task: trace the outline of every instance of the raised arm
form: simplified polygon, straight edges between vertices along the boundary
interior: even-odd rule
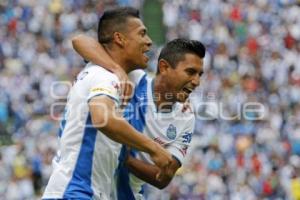
[[[121,88],[124,99],[128,101],[131,96],[132,92],[132,86],[129,81],[129,79],[126,73],[121,66],[120,66],[115,62],[113,60],[105,50],[103,46],[94,39],[91,37],[83,35],[78,35],[72,38],[72,44],[75,51],[86,60],[101,66],[117,75],[121,83]]]
[[[116,63],[115,63],[105,50],[104,47],[93,38],[88,36],[82,35],[78,35],[72,38],[72,44],[75,51],[82,57],[86,60],[92,62],[105,68],[112,71],[118,69],[123,69]]]

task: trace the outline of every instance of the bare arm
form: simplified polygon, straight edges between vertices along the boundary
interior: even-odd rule
[[[131,83],[130,85],[129,79],[126,73],[123,68],[114,61],[105,50],[103,46],[93,38],[88,36],[82,35],[78,35],[72,38],[72,45],[76,52],[86,60],[90,61],[93,63],[101,66],[117,75],[120,81],[121,85],[122,95],[125,100],[125,104],[130,99],[132,92],[133,89]]]
[[[160,189],[164,188],[170,183],[176,172],[180,167],[180,165],[177,160],[173,158],[171,163],[169,169],[160,175],[160,179],[156,179],[156,175],[159,171],[159,168],[156,166],[137,159],[129,155],[125,163],[125,164],[129,170],[129,171],[142,180]]]
[[[172,161],[171,155],[163,148],[158,144],[146,136],[145,136],[137,131],[122,117],[117,116],[117,114],[114,108],[115,106],[113,100],[108,97],[104,96],[99,96],[91,99],[89,103],[89,108],[91,115],[93,126],[97,128],[102,132],[108,137],[116,142],[124,144],[141,151],[148,153],[155,164],[159,167],[164,171],[169,165]],[[159,175],[161,172],[159,170]]]
[[[82,35],[78,35],[72,38],[72,45],[76,52],[86,60],[90,61],[96,64],[104,67],[109,70],[114,71],[112,70],[122,69],[116,62],[115,63],[106,51],[105,51],[104,47],[93,38],[88,36]]]
[[[161,173],[159,179],[155,178],[155,174],[159,169],[155,166],[138,159],[134,158],[130,153],[126,160],[125,158],[125,164],[131,173],[143,180],[160,189],[162,189],[168,185],[174,176],[177,170],[180,168],[182,160],[183,160],[192,138],[192,133],[194,125],[195,119],[192,115],[189,120],[185,122],[186,126],[183,130],[179,137],[174,141],[166,146],[164,147],[173,155],[174,155],[171,163],[169,168]]]

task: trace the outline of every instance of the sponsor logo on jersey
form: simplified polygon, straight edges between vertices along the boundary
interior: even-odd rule
[[[190,143],[192,138],[192,132],[185,132],[183,136],[182,135],[183,141],[183,143]]]
[[[175,139],[177,134],[176,131],[176,127],[172,124],[170,124],[167,130],[167,136],[169,139],[174,140]]]
[[[110,94],[112,94],[112,91],[105,88],[95,88],[91,89],[91,92],[102,92]]]

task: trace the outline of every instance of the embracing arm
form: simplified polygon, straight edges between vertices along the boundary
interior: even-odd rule
[[[78,35],[72,38],[72,43],[73,47],[77,53],[85,59],[85,60],[90,61],[95,64],[101,66],[117,75],[120,81],[121,85],[121,90],[124,98],[125,103],[129,100],[132,94],[133,86],[130,84],[128,76],[123,68],[114,61],[105,50],[103,46],[101,44],[91,37],[83,35]]]
[[[123,117],[117,116],[117,114],[114,107],[115,107],[113,100],[108,97],[104,96],[98,96],[91,99],[89,103],[89,108],[91,115],[93,126],[100,130],[102,132],[108,137],[116,142],[124,144],[141,151],[145,152],[149,154],[153,162],[163,171],[169,166],[172,161],[171,155],[163,148],[158,144],[151,139],[135,130]],[[160,170],[158,173],[162,173]]]
[[[180,167],[181,166],[178,161],[174,158],[173,158],[169,168],[163,173],[160,174],[160,178],[158,179],[157,180],[156,176],[160,169],[156,166],[137,159],[132,156],[128,156],[127,160],[125,162],[126,167],[130,170],[129,171],[137,177],[146,182],[156,187],[157,188],[162,189],[164,188],[170,183],[176,172]]]
[[[129,155],[125,161],[125,164],[129,171],[136,176],[144,181],[149,183],[157,188],[162,189],[168,185],[174,176],[176,172],[181,166],[181,164],[186,154],[188,148],[190,144],[192,137],[192,133],[195,121],[194,117],[190,117],[192,118],[186,122],[186,127],[177,139],[170,144],[165,147],[173,156],[172,161],[169,168],[160,174],[160,179],[155,179],[155,175],[159,169],[155,166],[135,158],[129,154]]]
[[[91,62],[104,67],[107,69],[112,71],[121,68],[116,62],[114,62],[107,52],[105,50],[103,46],[94,39],[91,37],[83,35],[78,35],[72,38],[72,45],[76,52],[86,60],[91,61]]]

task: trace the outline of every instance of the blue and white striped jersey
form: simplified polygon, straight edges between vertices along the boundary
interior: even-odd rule
[[[129,74],[130,78],[135,84],[135,90],[134,95],[126,109],[124,114],[129,123],[139,131],[164,146],[178,161],[182,163],[191,140],[195,122],[195,115],[190,111],[182,112],[183,104],[177,102],[173,107],[172,113],[162,113],[158,112],[154,103],[153,90],[153,79],[147,76],[143,70],[135,70]],[[146,183],[128,172],[127,168],[122,165],[122,161],[126,153],[124,146],[119,157],[120,163],[117,170],[116,193],[118,200],[126,200],[143,199],[143,185]],[[148,154],[136,151],[132,151],[131,154],[141,160],[151,163],[152,162]]]
[[[60,146],[57,155],[53,160],[53,172],[43,195],[43,199],[96,199],[107,200],[112,198],[110,196],[114,186],[114,181],[113,179],[115,170],[118,164],[118,156],[122,145],[111,140],[102,133],[92,126],[91,118],[88,105],[89,100],[96,96],[103,95],[108,96],[114,100],[118,106],[120,93],[119,88],[119,79],[112,73],[99,66],[89,63],[80,73],[69,94],[64,119],[62,122],[61,130],[59,135],[60,139]]]

